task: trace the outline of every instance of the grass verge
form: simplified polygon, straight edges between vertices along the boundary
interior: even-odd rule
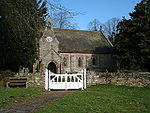
[[[0,107],[13,104],[19,101],[21,101],[29,99],[40,96],[41,95],[43,95],[47,93],[48,91],[45,90],[41,88],[0,88]]]
[[[37,113],[150,113],[150,87],[144,88],[131,87],[121,86],[103,85],[99,85],[97,86],[93,86],[83,91],[76,92],[67,96],[53,104],[51,104],[44,108],[38,111]]]

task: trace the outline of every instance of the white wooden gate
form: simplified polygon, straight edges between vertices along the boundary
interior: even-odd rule
[[[46,69],[45,74],[45,88],[46,90],[57,89],[66,89],[64,90],[71,89],[82,89],[82,90],[86,88],[86,69],[84,69],[81,71],[75,74],[56,74],[51,72]]]

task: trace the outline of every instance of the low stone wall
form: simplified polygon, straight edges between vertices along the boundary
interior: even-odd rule
[[[99,72],[91,71],[87,71],[87,86],[95,85],[100,84],[106,84],[121,85],[130,86],[141,87],[150,86],[150,73],[146,72],[138,73],[113,73],[105,72],[107,73]],[[29,73],[27,74],[17,74],[15,75],[19,77],[23,77],[23,76],[28,78],[28,86],[31,87],[43,87],[44,89],[45,85],[45,76],[40,74],[41,73]]]
[[[29,87],[43,87],[44,89],[45,85],[45,76],[43,75],[40,74],[42,73],[26,73],[28,74],[22,73],[18,73],[20,74],[16,74],[15,77],[27,77],[28,80],[26,81],[28,81],[27,84]]]
[[[87,71],[87,86],[95,85],[100,84],[110,84],[119,85],[132,86],[141,87],[150,86],[150,74],[149,72],[129,73],[111,73],[107,72],[109,73],[105,72],[107,73],[97,72],[91,71]]]

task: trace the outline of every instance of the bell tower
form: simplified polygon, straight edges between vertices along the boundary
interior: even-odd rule
[[[46,21],[45,30],[52,29],[53,22],[51,18],[50,19],[50,15],[47,19],[46,17]]]
[[[45,28],[43,34],[43,35],[39,41],[39,46],[40,46],[39,50],[40,50],[39,60],[40,60],[42,65],[44,66],[40,68],[42,69],[41,72],[46,70],[45,69],[45,68],[49,69],[54,72],[58,73],[60,69],[59,70],[60,66],[61,58],[58,51],[59,51],[59,42],[55,36],[55,34],[52,27],[53,23],[52,19],[49,16],[45,21],[46,23]],[[54,65],[55,63],[55,67]]]

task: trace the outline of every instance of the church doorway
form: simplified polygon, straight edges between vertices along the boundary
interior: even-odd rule
[[[57,71],[57,68],[55,63],[54,62],[50,62],[48,65],[48,70],[49,70],[54,73],[58,72]]]

